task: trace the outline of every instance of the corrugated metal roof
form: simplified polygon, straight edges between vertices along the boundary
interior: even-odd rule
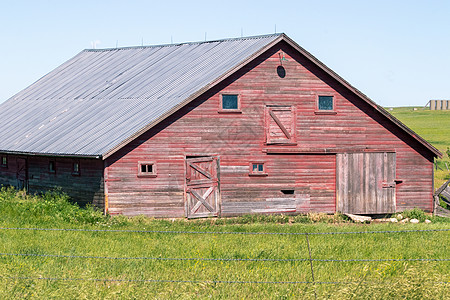
[[[0,105],[0,151],[43,154],[92,156],[101,156],[164,115],[203,88],[245,61],[282,35],[280,34],[203,42],[155,46],[108,49],[92,49],[83,51],[7,101]]]
[[[108,156],[125,144],[209,88],[278,41],[283,40],[328,74],[363,100],[401,129],[422,144],[436,156],[443,156],[438,150],[330,69],[284,34],[269,35],[202,42],[154,46],[107,49],[92,49],[83,51],[24,90],[0,105],[0,152],[26,153],[44,155],[93,156]]]

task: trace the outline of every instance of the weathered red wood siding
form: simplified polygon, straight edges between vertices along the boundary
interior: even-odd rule
[[[184,216],[185,156],[200,154],[217,154],[220,158],[220,183],[222,214],[231,215],[248,212],[236,208],[236,202],[245,203],[287,198],[309,196],[309,203],[298,210],[321,211],[331,213],[336,210],[336,152],[383,150],[395,151],[397,155],[397,179],[402,180],[396,189],[397,210],[418,207],[428,211],[432,210],[432,155],[423,146],[395,126],[373,108],[285,44],[279,44],[229,78],[176,113],[107,159],[105,178],[110,212],[132,215],[145,214],[158,217],[169,216]],[[296,107],[296,145],[265,145],[264,113],[266,105],[286,105]],[[218,113],[221,92],[239,93],[242,113]],[[335,114],[317,114],[317,99],[318,95],[333,95],[335,100]],[[157,168],[157,178],[137,178],[137,161],[155,161]],[[268,176],[249,176],[249,162],[265,162]],[[282,55],[282,50],[287,61],[281,61],[287,73],[283,79],[276,74]],[[280,190],[295,189],[295,195],[284,195]],[[297,152],[293,154],[279,154],[287,149]]]
[[[81,205],[91,203],[100,208],[104,205],[103,161],[98,159],[78,159],[55,157],[23,156],[18,156],[8,155],[8,167],[0,169],[0,184],[7,186],[12,186],[17,187],[17,159],[21,158],[26,159],[27,163],[28,191],[32,193],[44,192],[52,189],[59,188],[66,193],[75,201]],[[80,167],[80,172],[78,176],[73,174],[73,162],[78,162]],[[49,161],[55,162],[55,172],[49,172]]]
[[[0,185],[5,186],[12,186],[17,187],[17,157],[15,156],[8,155],[4,154],[0,155],[7,158],[7,165],[5,166],[0,165]]]

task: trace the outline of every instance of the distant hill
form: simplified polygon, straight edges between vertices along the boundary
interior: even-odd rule
[[[437,169],[435,172],[435,188],[439,187],[446,180],[450,179],[450,172],[446,168],[450,169],[450,160],[449,156],[450,152],[450,110],[436,110],[432,111],[425,107],[387,107],[386,110],[433,145],[443,153],[443,158],[436,161]]]

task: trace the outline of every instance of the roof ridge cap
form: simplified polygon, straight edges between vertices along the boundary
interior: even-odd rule
[[[275,37],[284,36],[286,33],[275,33],[271,34],[258,35],[238,37],[218,39],[205,41],[183,42],[179,43],[163,44],[149,45],[118,47],[111,48],[91,49],[88,48],[83,50],[82,52],[99,52],[119,50],[143,49],[152,48],[172,47],[184,45],[202,44],[211,43],[223,42],[240,40],[255,39],[259,39],[271,37]]]

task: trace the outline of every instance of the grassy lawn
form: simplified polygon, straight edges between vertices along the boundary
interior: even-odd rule
[[[396,107],[391,109],[387,108],[388,111],[402,122],[413,130],[442,152],[443,154],[443,158],[437,160],[437,169],[435,172],[435,186],[436,188],[442,185],[446,180],[450,179],[450,173],[447,169],[447,166],[450,170],[450,159],[446,151],[450,149],[450,110],[444,111],[432,111],[427,108],[421,107],[416,107],[414,111],[414,107]]]
[[[0,194],[0,228],[58,228],[62,229],[81,228],[92,230],[115,230],[119,231],[78,231],[0,230],[0,298],[65,299],[192,299],[196,298],[231,299],[314,299],[316,293],[318,299],[374,299],[387,298],[422,299],[445,299],[450,291],[450,261],[313,261],[314,277],[317,284],[311,284],[312,278],[306,235],[244,234],[253,232],[274,233],[314,233],[450,229],[449,220],[430,216],[432,224],[353,224],[340,215],[333,216],[317,215],[289,217],[285,216],[248,216],[230,219],[206,219],[194,221],[115,217],[111,218],[89,208],[82,209],[70,204],[65,197],[50,193],[41,198],[17,194],[13,191],[2,190]],[[308,234],[312,259],[437,259],[448,258],[450,239],[449,231],[330,234]],[[191,260],[164,260],[167,258],[188,258]],[[188,233],[193,232],[214,232],[208,234]],[[4,254],[26,254],[30,256],[8,255]],[[128,232],[124,230],[136,230],[144,232]],[[220,232],[231,232],[237,234],[220,234]],[[66,257],[52,257],[47,255],[61,255]],[[259,261],[247,259],[265,259]]]

